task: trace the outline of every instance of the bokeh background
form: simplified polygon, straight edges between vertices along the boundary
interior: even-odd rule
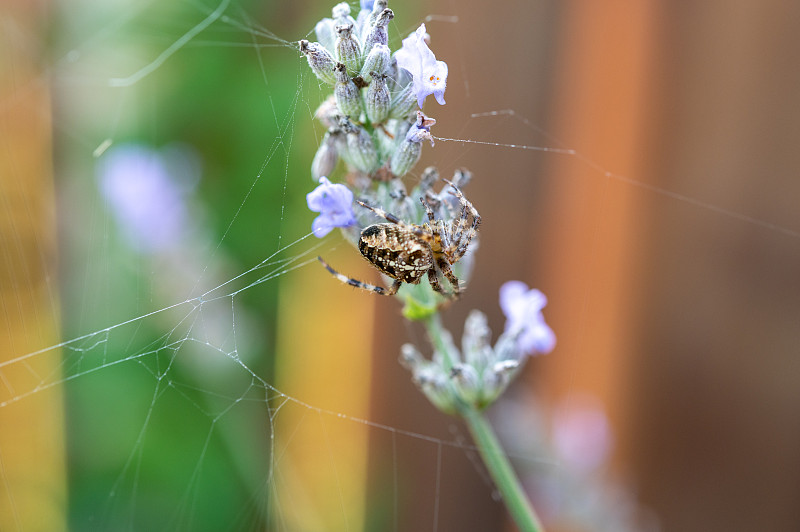
[[[458,422],[434,411],[397,363],[400,344],[410,341],[426,350],[423,332],[401,321],[398,304],[333,283],[314,260],[318,253],[353,277],[376,281],[374,273],[340,237],[306,238],[313,216],[305,207],[310,161],[323,132],[312,115],[324,95],[293,44],[331,11],[327,1],[9,1],[0,6],[0,243],[0,323],[0,530],[513,530]],[[569,503],[582,488],[556,496],[543,492],[536,478],[573,479],[568,459],[552,459],[537,447],[560,408],[593,398],[606,414],[614,442],[603,464],[578,479],[609,513],[646,529],[673,531],[800,529],[800,126],[799,5],[794,2],[553,1],[468,3],[445,1],[392,3],[391,47],[425,20],[437,55],[450,65],[446,106],[425,105],[439,139],[416,169],[435,163],[445,176],[464,166],[476,176],[466,192],[483,215],[480,248],[467,295],[444,316],[456,336],[469,309],[482,308],[496,333],[504,327],[496,292],[505,280],[521,279],[550,297],[545,315],[558,336],[557,350],[530,362],[506,401],[490,411],[552,530],[588,530]]]

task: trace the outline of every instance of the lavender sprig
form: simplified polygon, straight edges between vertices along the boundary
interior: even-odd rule
[[[308,207],[319,214],[312,223],[313,234],[321,238],[337,227],[386,278],[390,289],[349,278],[320,261],[337,280],[373,293],[395,295],[404,302],[403,316],[424,323],[434,352],[428,359],[412,344],[403,345],[401,360],[424,395],[441,411],[459,416],[467,423],[485,462],[518,526],[525,531],[542,531],[540,523],[482,411],[496,400],[522,368],[528,355],[549,352],[555,346],[555,336],[543,319],[544,295],[515,280],[501,287],[500,303],[507,318],[506,328],[492,347],[486,316],[476,309],[466,320],[460,351],[440,320],[439,311],[458,297],[469,277],[478,243],[479,214],[460,189],[469,183],[472,174],[460,168],[440,191],[435,190],[440,172],[431,166],[409,181],[415,184],[409,192],[403,178],[412,172],[426,143],[434,144],[431,128],[437,121],[421,112],[427,96],[432,95],[443,106],[449,68],[429,48],[430,37],[424,24],[402,41],[402,48],[391,54],[386,26],[396,16],[384,0],[361,0],[361,12],[354,19],[346,2],[334,7],[331,18],[325,18],[314,27],[319,42],[300,41],[300,50],[305,54],[314,76],[334,88],[315,114],[327,130],[310,168],[318,187],[307,195]],[[329,177],[336,174],[343,165],[343,183],[332,183]],[[443,282],[450,284],[451,293],[443,289]]]

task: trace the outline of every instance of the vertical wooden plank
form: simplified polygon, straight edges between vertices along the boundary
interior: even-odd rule
[[[274,517],[281,529],[308,531],[324,530],[357,532],[364,529],[367,497],[366,486],[370,428],[357,420],[369,419],[373,322],[373,303],[377,297],[343,285],[332,277],[318,264],[285,278],[281,286],[276,382],[279,389],[294,398],[282,406],[275,419],[274,480],[273,499],[276,503]],[[343,241],[338,252],[325,255],[342,272],[363,271],[364,263],[351,246]],[[274,409],[286,400],[278,396],[270,403]]]
[[[50,94],[44,69],[40,37],[45,30],[46,12],[43,3],[19,2],[5,3],[0,36],[0,325],[0,440],[0,530],[66,530],[66,484],[64,446],[64,422],[62,389],[58,386],[25,395],[42,383],[58,381],[61,361],[59,349],[49,350],[20,362],[19,357],[57,344],[59,340],[58,296],[56,282],[56,223],[52,163]]]
[[[740,0],[668,5],[660,77],[660,112],[653,121],[655,156],[650,164],[659,185],[693,199],[689,202],[655,196],[651,198],[650,240],[645,250],[647,318],[642,327],[642,356],[635,363],[637,443],[633,457],[641,482],[642,497],[658,510],[665,530],[799,530],[800,524],[800,421],[800,364],[797,359],[800,342],[800,202],[800,152],[797,148],[800,131],[800,71],[796,55],[800,47],[800,3],[775,0],[756,3]]]
[[[577,151],[577,156],[552,158],[545,177],[550,185],[547,242],[537,253],[545,262],[542,284],[549,290],[548,319],[557,332],[559,341],[556,352],[542,364],[539,384],[553,401],[568,400],[571,394],[588,393],[599,397],[606,406],[619,443],[624,446],[627,440],[628,369],[636,352],[633,343],[640,257],[641,227],[645,215],[641,190],[614,176],[639,179],[647,175],[643,165],[648,127],[648,91],[655,50],[656,2],[574,2],[570,3],[564,11],[561,52],[556,62],[559,73],[553,90],[555,105],[549,130],[568,147]]]

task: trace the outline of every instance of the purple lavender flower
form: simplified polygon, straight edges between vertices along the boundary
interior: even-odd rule
[[[353,193],[343,184],[332,184],[324,175],[320,180],[320,185],[306,196],[309,209],[320,214],[312,223],[312,230],[315,236],[321,238],[328,234],[334,227],[347,227],[356,223],[355,217],[352,208],[354,198]]]
[[[408,70],[412,77],[413,91],[416,95],[420,109],[426,97],[432,93],[440,106],[445,104],[444,95],[448,70],[447,63],[437,60],[425,41],[426,31],[425,25],[421,24],[415,32],[402,41],[402,48],[395,53],[398,67]]]
[[[500,289],[500,305],[507,319],[505,330],[517,335],[517,347],[521,352],[529,354],[540,353],[548,353],[554,348],[556,341],[554,333],[545,322],[541,310],[547,305],[547,297],[537,289],[529,289],[527,285],[520,281],[508,281]]]
[[[362,10],[365,10],[372,11],[373,8],[374,0],[360,0],[360,5]]]
[[[179,243],[191,228],[186,198],[193,186],[193,182],[182,183],[175,175],[199,175],[199,169],[190,167],[188,157],[193,155],[185,149],[175,148],[161,152],[145,146],[135,145],[120,145],[109,150],[99,162],[97,169],[100,190],[124,236],[133,247],[142,252],[153,253],[163,251]]]

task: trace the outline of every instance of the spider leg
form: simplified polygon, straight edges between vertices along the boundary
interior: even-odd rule
[[[433,290],[447,297],[451,295],[444,291],[439,280],[437,273],[435,268],[430,268],[427,273],[429,282]]]
[[[419,197],[420,201],[424,208],[425,208],[428,219],[431,224],[435,223],[435,219],[433,211],[430,205],[426,199],[425,197]]]
[[[452,236],[450,240],[451,244],[446,251],[447,256],[451,264],[457,262],[465,253],[471,241],[477,233],[477,230],[481,222],[481,218],[478,212],[469,200],[466,199],[461,191],[456,185],[449,181],[445,180],[452,188],[451,194],[455,195],[458,199],[462,207],[460,216],[452,232]],[[469,225],[469,218],[472,218],[472,223]]]
[[[317,257],[321,264],[337,279],[342,282],[351,286],[376,293],[382,295],[390,296],[395,294],[401,286],[402,281],[398,279],[395,279],[391,287],[388,289],[359,281],[348,277],[337,272],[324,261],[321,257]]]
[[[432,238],[430,242],[432,246],[436,245],[438,239],[438,245],[444,250],[451,248],[450,236],[447,232],[446,228],[441,220],[436,220],[435,215],[431,206],[428,198],[420,197],[420,201],[425,209],[429,222],[430,230]]]
[[[387,212],[382,209],[375,207],[369,205],[360,200],[355,200],[359,205],[373,212],[378,216],[383,218],[392,223],[400,225],[407,225],[393,214]]]
[[[448,236],[448,245],[446,249],[446,254],[451,260],[451,262],[455,262],[459,259],[452,260],[455,256],[459,248],[461,247],[465,229],[468,224],[468,219],[466,215],[466,208],[463,207],[459,217],[456,219]]]
[[[468,207],[472,207],[466,199],[460,189],[452,182],[448,180],[443,180],[452,187],[450,194],[458,198],[461,208],[458,218],[451,232],[451,241],[456,248],[458,243],[460,243],[463,235],[463,232],[467,225],[468,215],[467,216]]]
[[[455,250],[452,255],[452,263],[456,262],[462,258],[466,252],[470,244],[472,239],[477,235],[477,230],[478,224],[473,223],[473,225],[469,227],[465,238],[463,242],[459,243],[458,247]]]
[[[453,287],[454,291],[451,297],[457,298],[460,297],[460,283],[458,278],[456,277],[447,261],[444,257],[439,257],[436,261],[437,265],[444,275],[448,280]]]

